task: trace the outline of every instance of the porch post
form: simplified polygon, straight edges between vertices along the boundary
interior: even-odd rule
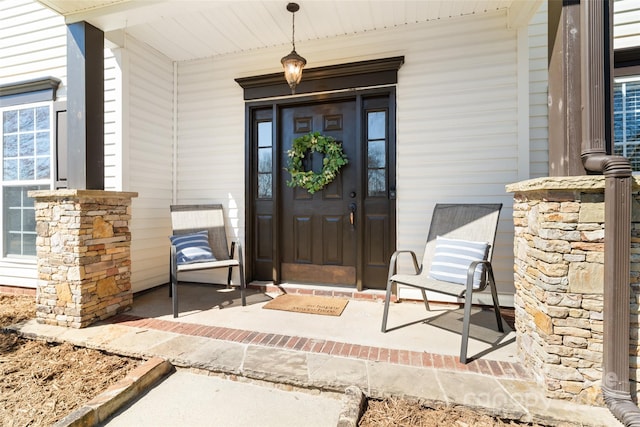
[[[100,190],[104,189],[104,32],[85,22],[80,22],[67,25],[67,60],[68,86],[67,90],[68,160],[68,188]]]
[[[580,4],[579,0],[568,1],[564,0],[550,0],[549,5],[548,18],[549,56],[548,75],[549,108],[549,176],[574,176],[586,174],[581,157],[581,118],[580,15]]]

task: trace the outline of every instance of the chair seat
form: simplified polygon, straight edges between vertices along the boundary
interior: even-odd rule
[[[207,262],[203,262],[177,265],[178,272],[192,271],[215,268],[231,267],[239,265],[239,261],[235,259],[231,259],[227,260],[224,260]]]
[[[391,281],[399,284],[433,291],[458,297],[462,297],[465,292],[466,288],[464,285],[433,279],[426,275],[397,274],[391,277]]]

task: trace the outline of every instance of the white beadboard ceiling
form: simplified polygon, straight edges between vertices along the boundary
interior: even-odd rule
[[[287,1],[255,0],[40,0],[41,3],[64,16],[67,23],[85,21],[105,31],[107,38],[118,41],[123,30],[137,39],[149,45],[173,60],[179,61],[210,57],[276,46],[291,46],[291,13],[286,10]],[[296,42],[334,37],[429,21],[504,11],[509,17],[509,25],[515,27],[526,24],[542,0],[309,0],[298,2],[300,9],[295,15]]]

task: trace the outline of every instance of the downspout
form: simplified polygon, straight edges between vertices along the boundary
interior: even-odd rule
[[[613,2],[609,0],[582,0],[580,4],[581,47],[582,147],[581,158],[587,172],[604,174],[605,180],[604,200],[605,205],[604,290],[603,372],[602,385],[603,398],[611,413],[626,426],[640,426],[640,410],[631,398],[629,373],[630,273],[632,168],[625,157],[607,155],[605,144],[607,139],[611,140],[611,92],[612,26]]]

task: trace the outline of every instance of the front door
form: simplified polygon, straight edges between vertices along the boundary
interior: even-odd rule
[[[283,167],[280,180],[282,199],[281,217],[282,225],[282,257],[281,272],[282,280],[351,285],[356,285],[357,232],[356,227],[357,199],[360,190],[358,177],[359,167],[358,156],[360,145],[356,137],[355,100],[302,106],[286,107],[281,110],[280,132],[282,164],[286,166],[288,159],[287,151],[291,149],[293,140],[310,132],[318,132],[325,136],[330,136],[340,143],[349,163],[342,168],[334,180],[323,189],[313,194],[300,187],[291,188],[286,184],[291,176]],[[308,153],[304,161],[305,170],[321,171],[324,157],[321,153]]]
[[[395,248],[395,139],[394,90],[378,90],[328,99],[307,98],[298,102],[262,103],[250,110],[250,143],[248,201],[248,243],[249,280],[272,280],[276,282],[289,282],[355,286],[359,288],[385,289],[389,259]],[[348,160],[334,180],[323,189],[312,194],[305,189],[289,187],[290,175],[285,169],[294,138],[316,131],[339,141]],[[319,172],[322,168],[323,154],[311,153],[305,160],[304,169]]]

